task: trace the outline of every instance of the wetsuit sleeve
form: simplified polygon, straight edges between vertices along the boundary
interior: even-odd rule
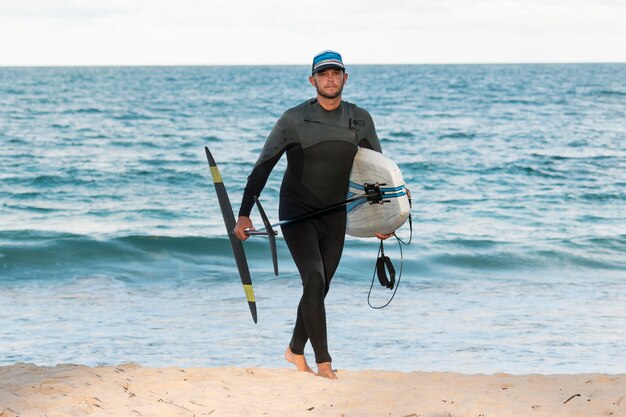
[[[287,139],[287,126],[289,122],[289,117],[283,114],[272,130],[266,141],[262,151],[249,177],[245,187],[239,212],[239,216],[249,216],[254,204],[254,196],[259,196],[265,185],[272,170],[285,151],[289,142]]]
[[[382,153],[382,150],[379,139],[376,132],[374,123],[372,118],[368,111],[363,110],[365,109],[357,108],[357,115],[366,123],[363,127],[363,131],[362,138],[359,142],[359,146],[361,146]]]

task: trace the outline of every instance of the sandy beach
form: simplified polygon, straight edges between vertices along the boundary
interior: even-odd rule
[[[585,374],[569,375],[467,375],[459,373],[367,371],[338,370],[339,381],[332,381],[287,369],[244,368],[147,368],[132,364],[116,366],[92,367],[73,365],[59,365],[55,367],[42,367],[31,364],[18,363],[12,366],[0,367],[0,417],[65,416],[225,416],[331,416],[358,417],[373,416],[426,417],[501,417],[544,416],[557,417],[626,416],[626,375]]]

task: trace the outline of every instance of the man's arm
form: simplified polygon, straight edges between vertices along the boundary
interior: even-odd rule
[[[249,236],[245,234],[245,229],[255,230],[249,216],[254,203],[254,196],[259,196],[266,183],[269,176],[272,170],[282,155],[283,151],[270,159],[259,164],[258,161],[248,179],[244,192],[237,222],[234,229],[234,234],[241,240],[246,240]]]
[[[366,110],[357,107],[357,118],[364,121],[362,138],[358,145],[382,153],[382,150],[372,117]]]
[[[285,151],[289,142],[286,135],[286,126],[289,121],[288,115],[283,114],[272,130],[266,141],[263,149],[249,177],[245,187],[239,212],[239,216],[234,231],[235,235],[241,240],[245,240],[249,237],[245,233],[245,229],[255,230],[249,217],[254,203],[254,197],[259,196],[265,185],[274,167]]]

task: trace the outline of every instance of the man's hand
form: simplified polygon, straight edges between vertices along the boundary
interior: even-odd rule
[[[233,230],[234,234],[241,240],[244,241],[249,238],[249,235],[246,235],[245,232],[246,229],[251,230],[255,230],[255,229],[250,218],[246,216],[239,216],[236,224]]]
[[[377,233],[375,235],[378,239],[385,240],[392,236],[393,236],[394,233],[387,234]]]

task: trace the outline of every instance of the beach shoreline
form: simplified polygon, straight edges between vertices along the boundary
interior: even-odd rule
[[[46,367],[23,363],[0,367],[0,417],[65,416],[226,416],[313,416],[356,417],[377,416],[422,417],[469,417],[546,416],[557,417],[626,416],[626,374],[607,374],[515,375],[500,373],[488,375],[478,374],[472,375],[448,372],[404,372],[377,370],[358,371],[338,369],[339,380],[332,381],[286,368],[149,368],[134,364],[92,367],[66,364]]]

